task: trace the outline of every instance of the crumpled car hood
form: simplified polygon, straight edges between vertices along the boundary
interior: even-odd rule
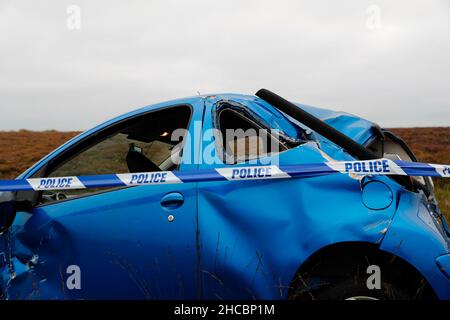
[[[372,122],[351,114],[343,112],[329,110],[310,106],[301,104],[297,104],[297,105],[320,119],[357,142],[363,145],[369,141],[376,133],[377,125]]]

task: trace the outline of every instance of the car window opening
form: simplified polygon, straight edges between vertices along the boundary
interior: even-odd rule
[[[224,163],[233,164],[246,161],[252,159],[269,155],[287,150],[289,146],[276,137],[269,129],[260,123],[258,123],[256,119],[252,119],[243,113],[232,108],[222,108],[217,115],[218,121],[216,125],[220,131],[219,146],[224,152]]]
[[[181,161],[184,137],[176,141],[172,141],[172,133],[179,128],[187,130],[191,116],[191,108],[187,106],[179,106],[152,112],[134,119],[120,123],[104,132],[95,133],[92,139],[82,148],[73,147],[73,150],[68,150],[59,163],[53,165],[46,176],[50,177],[95,175],[108,174],[162,171],[170,171],[177,170]],[[57,201],[95,193],[116,188],[102,188],[98,189],[66,190],[61,192],[43,192],[41,203]]]

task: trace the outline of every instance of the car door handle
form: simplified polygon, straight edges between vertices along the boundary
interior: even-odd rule
[[[184,197],[181,193],[177,192],[172,192],[163,196],[161,200],[161,206],[162,206],[167,209],[175,209],[180,207],[184,202]]]

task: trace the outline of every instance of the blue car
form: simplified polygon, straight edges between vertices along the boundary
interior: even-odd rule
[[[150,185],[106,187],[52,191],[1,192],[0,201],[28,204],[14,207],[14,215],[1,215],[0,258],[0,287],[4,299],[357,299],[450,299],[450,239],[445,220],[438,209],[431,178],[376,175],[329,174],[289,179],[262,179],[235,181],[211,181]],[[117,117],[79,135],[49,154],[18,177],[18,179],[90,176],[119,173],[154,172],[176,173],[221,168],[239,168],[263,164],[290,165],[383,158],[416,161],[415,156],[402,140],[371,122],[353,115],[289,102],[265,89],[254,95],[224,94],[198,96],[155,104]],[[240,129],[269,132],[266,143],[251,148],[252,135],[225,140],[226,134]],[[165,177],[161,174],[141,178],[162,182]]]

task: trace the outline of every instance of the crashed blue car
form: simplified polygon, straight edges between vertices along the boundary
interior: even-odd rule
[[[450,299],[450,241],[448,228],[435,198],[432,180],[428,177],[331,174],[291,179],[267,179],[232,181],[214,181],[92,188],[74,190],[1,192],[0,201],[11,203],[10,214],[1,215],[0,258],[0,286],[3,299],[299,299],[311,300],[332,299]],[[402,140],[371,122],[353,115],[289,102],[264,89],[253,95],[223,94],[198,96],[151,105],[115,118],[77,136],[49,154],[17,178],[24,179],[52,177],[101,175],[140,172],[190,172],[209,169],[243,167],[274,162],[280,165],[287,165],[383,158],[417,161],[415,156]],[[269,135],[270,145],[263,148],[236,148],[237,139],[226,141],[222,139],[228,129],[273,130],[277,135]],[[184,128],[177,141],[173,141],[174,131]],[[141,179],[165,179],[161,174]]]

